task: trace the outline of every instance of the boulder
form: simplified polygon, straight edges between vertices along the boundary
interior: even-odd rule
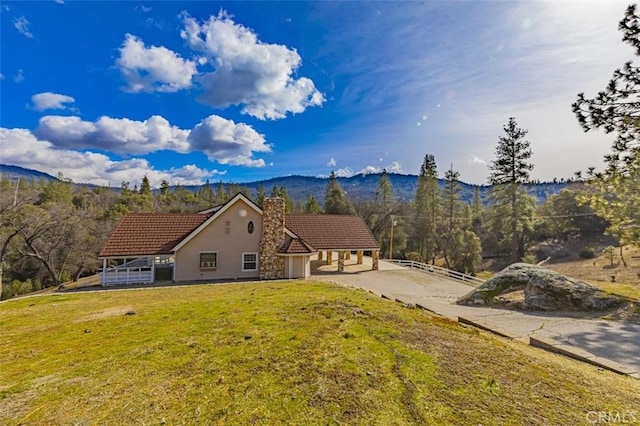
[[[581,281],[566,276],[539,266],[521,263],[517,263],[509,266],[475,289],[458,300],[457,303],[463,305],[482,305],[495,303],[498,296],[524,289],[524,301],[522,305],[524,309],[543,311],[583,311],[587,312],[608,310],[619,307],[627,303],[626,299],[606,293]]]

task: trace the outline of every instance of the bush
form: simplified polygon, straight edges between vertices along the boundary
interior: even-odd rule
[[[20,295],[26,294],[36,290],[41,289],[39,282],[33,283],[30,278],[24,281],[16,280],[11,281],[11,283],[3,286],[2,292],[1,299],[4,300]]]
[[[420,253],[418,252],[406,252],[405,255],[406,259],[412,261],[425,263]]]
[[[594,248],[592,247],[586,247],[581,250],[579,254],[580,258],[585,259],[591,259],[596,257],[596,253]]]
[[[524,256],[521,261],[524,263],[532,264],[534,265],[538,263],[537,257],[535,255],[531,254],[528,254]]]

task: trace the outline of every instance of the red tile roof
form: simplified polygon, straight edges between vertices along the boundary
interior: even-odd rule
[[[278,253],[283,254],[308,254],[317,253],[316,249],[308,244],[303,240],[299,238],[293,239],[288,239],[280,249]]]
[[[359,250],[379,249],[379,245],[364,220],[360,216],[340,215],[286,214],[285,219],[285,226],[296,235],[318,250]]]
[[[167,214],[140,213],[125,215],[119,223],[99,255],[101,257],[118,257],[146,255],[172,254],[171,249],[207,220],[211,216],[204,214]]]

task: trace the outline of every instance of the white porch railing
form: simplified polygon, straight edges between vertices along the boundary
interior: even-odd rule
[[[384,260],[414,269],[417,269],[425,273],[439,276],[459,281],[474,287],[478,287],[485,282],[485,280],[459,272],[436,266],[410,260],[392,259],[382,259]]]
[[[153,268],[147,267],[133,267],[129,268],[115,267],[103,270],[100,274],[100,281],[101,285],[133,284],[140,283],[151,283],[154,281],[153,272]]]

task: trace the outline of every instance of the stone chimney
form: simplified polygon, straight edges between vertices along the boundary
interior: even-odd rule
[[[259,265],[260,279],[279,279],[284,278],[284,258],[278,255],[278,251],[285,242],[285,203],[283,198],[277,197],[265,197],[263,203],[262,232],[260,246]]]

